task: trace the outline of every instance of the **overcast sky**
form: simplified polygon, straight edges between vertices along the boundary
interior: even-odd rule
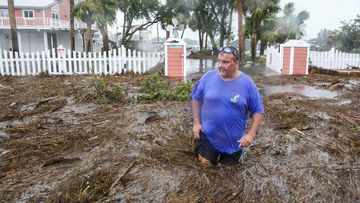
[[[281,0],[281,5],[282,9],[286,3],[293,2],[294,4],[296,14],[303,10],[307,10],[310,14],[310,18],[305,22],[306,26],[305,29],[306,33],[305,39],[315,38],[321,29],[326,29],[333,30],[338,29],[341,25],[341,21],[345,21],[347,22],[352,19],[355,19],[357,14],[360,15],[360,0]],[[198,34],[189,30],[191,29],[186,29],[185,34],[185,38],[198,39]],[[118,15],[118,22],[117,26],[113,26],[110,30],[115,31],[116,27],[121,27],[122,23],[122,15]],[[156,26],[152,26],[152,29],[147,29],[151,31],[151,36],[156,38],[157,34]],[[233,23],[234,29],[233,31],[236,36],[237,28],[237,21],[235,13],[235,18]],[[160,28],[159,33],[160,37],[165,37],[165,31]]]
[[[310,18],[305,22],[306,26],[305,29],[307,34],[305,39],[315,38],[321,29],[326,29],[333,30],[338,29],[341,25],[341,21],[345,21],[347,22],[352,19],[355,19],[357,14],[360,15],[360,0],[281,0],[281,4],[282,8],[286,3],[293,2],[297,13],[301,12],[303,10],[307,10],[310,14]]]

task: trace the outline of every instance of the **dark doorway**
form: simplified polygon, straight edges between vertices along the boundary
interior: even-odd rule
[[[57,37],[56,33],[47,33],[48,47],[48,49],[52,50],[54,47],[56,50],[57,46]]]

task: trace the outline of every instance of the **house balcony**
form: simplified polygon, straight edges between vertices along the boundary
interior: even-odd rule
[[[70,21],[61,20],[57,19],[49,18],[27,18],[17,17],[16,19],[16,23],[17,29],[50,29],[69,30],[70,28]],[[10,29],[10,19],[8,18],[0,18],[0,29]],[[75,19],[74,22],[74,28],[77,29],[84,29],[86,28],[86,24],[79,20]]]

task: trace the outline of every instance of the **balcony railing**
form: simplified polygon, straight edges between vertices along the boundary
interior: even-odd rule
[[[16,25],[18,29],[69,29],[70,27],[70,21],[66,21],[57,19],[49,18],[34,18],[30,19],[26,18],[18,17],[16,19]],[[10,22],[9,18],[5,18],[1,17],[0,20],[0,28],[10,28]],[[74,28],[77,29],[82,29],[86,28],[86,24],[76,19],[74,21]]]

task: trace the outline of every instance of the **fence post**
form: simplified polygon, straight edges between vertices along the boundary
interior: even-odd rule
[[[5,49],[3,53],[4,53],[5,70],[5,75],[10,75],[9,68],[9,66],[8,53]]]
[[[29,52],[25,52],[26,64],[26,74],[29,75],[31,74],[31,67],[30,62],[31,58],[30,60],[30,56]]]
[[[31,75],[35,75],[35,61],[34,56],[35,58],[34,52],[32,52],[30,53],[31,65]]]
[[[21,70],[20,72],[19,56],[19,52],[15,52],[15,61],[16,65],[15,63],[16,69],[16,75],[18,76],[22,75],[20,74]]]
[[[41,68],[40,53],[38,52],[36,52],[36,64],[37,62],[36,74],[39,74],[41,72]]]
[[[14,72],[14,58],[13,57],[14,53],[15,52],[11,51],[9,56],[10,66],[10,70],[11,74],[10,72],[11,75],[15,75]]]

